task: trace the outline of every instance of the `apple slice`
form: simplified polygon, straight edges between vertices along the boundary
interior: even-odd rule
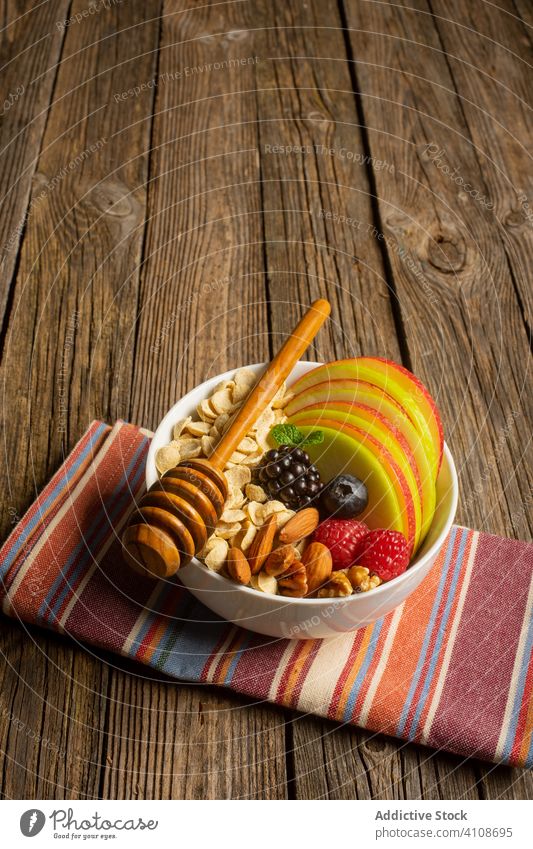
[[[432,470],[417,430],[396,402],[381,390],[364,381],[350,381],[335,380],[319,384],[295,396],[286,406],[284,412],[291,418],[305,411],[323,409],[329,416],[332,410],[340,411],[345,415],[357,411],[362,415],[385,420],[394,431],[409,459],[420,490],[422,517],[422,524],[420,542],[422,542],[432,522],[436,504],[436,490]]]
[[[407,370],[391,361],[374,357],[360,357],[331,362],[318,367],[306,373],[289,388],[296,394],[301,394],[320,383],[336,380],[355,380],[368,382],[385,392],[400,405],[419,433],[432,468],[434,482],[436,479],[442,458],[443,444],[442,424],[435,403],[422,383]]]
[[[334,427],[326,427],[321,423],[321,429],[324,434],[324,441],[318,445],[308,445],[305,449],[319,470],[323,480],[327,481],[342,473],[352,474],[365,482],[369,496],[367,508],[358,517],[372,529],[382,527],[400,531],[407,536],[408,529],[404,506],[382,463],[376,457],[368,442],[357,440]],[[305,434],[316,429],[313,425],[309,426],[300,423],[299,429]]]
[[[404,474],[388,450],[373,436],[361,428],[320,416],[319,427],[324,433],[324,443],[306,446],[306,450],[319,470],[323,480],[327,481],[343,472],[353,474],[364,482],[368,490],[369,499],[367,507],[360,517],[372,528],[386,528],[400,530],[406,538],[412,551],[420,530],[416,528],[415,508],[412,494]],[[315,416],[299,420],[298,427],[304,434],[317,429]]]
[[[327,402],[320,405],[306,407],[291,417],[290,421],[298,426],[301,419],[312,415],[316,417],[316,424],[319,429],[322,417],[354,425],[369,433],[389,451],[404,474],[413,496],[417,533],[414,544],[414,551],[418,548],[430,527],[435,507],[435,489],[430,476],[428,480],[429,487],[424,487],[416,461],[408,443],[401,432],[381,413],[366,405],[337,402]],[[424,498],[426,491],[433,492],[433,499]]]

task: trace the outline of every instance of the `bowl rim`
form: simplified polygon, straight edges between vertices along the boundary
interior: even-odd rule
[[[390,581],[383,583],[372,590],[372,598],[377,598],[392,587],[398,587],[411,576],[422,569],[432,557],[436,556],[443,544],[453,524],[457,510],[459,490],[456,466],[448,445],[445,441],[443,447],[442,463],[447,462],[450,479],[451,502],[449,511],[442,529],[437,538],[427,551],[413,565],[408,567],[403,573]],[[252,594],[257,601],[262,598],[267,602],[276,601],[284,606],[298,604],[310,605],[355,604],[367,601],[366,594],[353,594],[347,597],[307,598],[294,598],[261,592],[251,587],[237,584],[214,570],[209,570],[196,556],[183,569],[198,567],[206,571],[210,580],[226,587],[230,586],[233,592]],[[150,466],[155,467],[155,439],[161,427],[166,424],[166,420],[177,406],[187,401],[188,397],[199,390],[207,383],[220,381],[235,373],[238,368],[256,369],[266,365],[264,362],[237,367],[207,379],[193,388],[171,407],[163,417],[154,433],[146,460],[146,478],[147,488],[151,483]],[[323,364],[313,361],[299,361],[298,364],[315,365]],[[179,578],[180,570],[175,574]]]

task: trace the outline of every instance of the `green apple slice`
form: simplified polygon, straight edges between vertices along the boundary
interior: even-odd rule
[[[314,415],[322,414],[336,420],[343,420],[361,427],[375,426],[377,430],[375,434],[391,451],[405,471],[404,464],[407,459],[407,471],[406,475],[418,494],[418,501],[420,505],[420,536],[415,548],[423,541],[431,525],[434,515],[436,503],[436,488],[433,481],[432,472],[423,447],[416,431],[411,423],[392,400],[386,400],[384,393],[366,383],[355,395],[356,400],[352,403],[340,400],[325,400],[333,397],[349,397],[342,394],[342,390],[332,391],[332,384],[339,382],[333,381],[328,384],[321,384],[315,388],[314,395],[311,390],[303,393],[308,401],[313,397],[313,403],[291,413],[291,420],[297,425],[300,416],[310,413]]]
[[[289,388],[296,394],[301,394],[320,383],[336,380],[353,381],[365,381],[379,388],[400,405],[419,433],[432,468],[433,480],[436,480],[442,457],[443,443],[442,425],[437,408],[429,393],[420,381],[407,370],[397,364],[387,360],[374,357],[361,357],[331,362],[318,367],[306,373]]]
[[[360,428],[341,422],[321,417],[319,423],[319,429],[324,432],[324,441],[317,445],[306,446],[306,450],[319,470],[322,478],[326,482],[341,473],[353,474],[366,484],[369,498],[367,507],[360,517],[372,528],[385,528],[399,530],[404,534],[412,551],[417,533],[413,498],[405,477],[389,451],[372,436]],[[305,434],[318,428],[312,416],[300,420],[297,426]]]
[[[330,403],[325,405],[307,408],[291,417],[290,421],[298,427],[301,420],[314,416],[317,429],[319,429],[321,420],[325,418],[341,423],[345,423],[353,425],[373,436],[378,443],[388,450],[404,475],[410,490],[414,505],[416,530],[414,542],[414,550],[416,551],[420,543],[423,533],[427,532],[429,525],[426,527],[423,521],[422,489],[417,467],[409,447],[398,431],[380,414],[362,405],[345,405],[345,409],[335,409]]]

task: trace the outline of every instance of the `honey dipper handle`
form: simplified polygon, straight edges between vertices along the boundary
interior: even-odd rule
[[[212,465],[221,470],[242,439],[251,429],[254,423],[275,395],[282,383],[288,376],[304,351],[305,351],[330,313],[330,305],[327,300],[319,299],[314,302],[270,363],[231,425],[218,444],[209,459]]]

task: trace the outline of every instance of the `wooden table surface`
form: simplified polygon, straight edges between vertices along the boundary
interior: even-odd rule
[[[417,372],[437,398],[461,478],[460,523],[511,536],[532,539],[531,364],[533,221],[530,116],[533,9],[528,0],[406,0],[401,5],[375,0],[244,0],[213,2],[160,0],[2,0],[1,213],[1,378],[4,437],[2,534],[6,535],[92,419],[127,419],[153,429],[174,400],[210,374],[268,357],[311,299],[325,295],[333,302],[332,320],[309,356],[322,359],[363,354],[390,356]],[[111,656],[1,618],[0,735],[2,790],[5,798],[521,798],[533,792],[531,774],[433,751],[239,698],[226,691],[168,683]]]

